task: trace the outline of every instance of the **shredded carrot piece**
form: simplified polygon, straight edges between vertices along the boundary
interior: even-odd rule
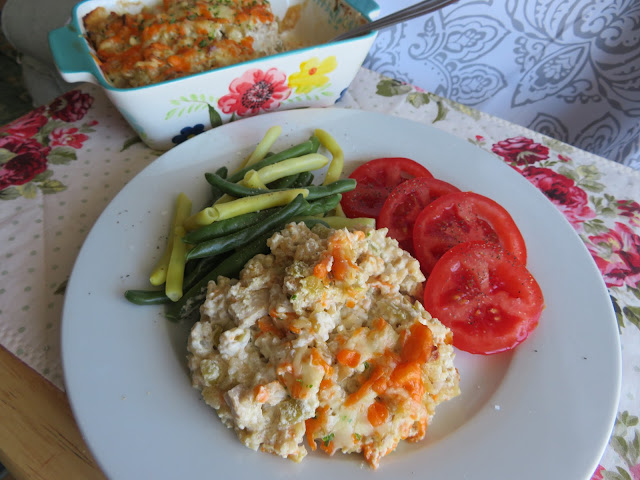
[[[269,392],[267,388],[263,385],[258,385],[254,388],[253,393],[254,391],[255,400],[259,403],[265,403],[269,398]]]
[[[403,388],[404,388],[415,401],[421,401],[425,392],[420,363],[413,361],[414,362],[402,363],[396,366],[391,375],[390,382]]]
[[[316,432],[322,428],[325,424],[327,419],[327,414],[328,406],[325,405],[317,409],[315,413],[315,417],[307,419],[305,422],[306,436],[307,441],[311,449],[314,451],[316,450],[316,443],[314,439]]]
[[[428,327],[416,321],[410,328],[409,336],[403,340],[401,356],[404,362],[414,362],[424,363],[428,361],[432,354],[434,345],[432,332]]]
[[[332,260],[332,257],[326,255],[319,263],[315,265],[314,270],[314,275],[318,278],[322,279],[326,278],[330,270],[329,266]]]
[[[284,334],[281,330],[276,327],[272,320],[268,317],[262,317],[257,321],[258,327],[262,333],[266,333],[270,332],[279,338],[283,338]]]
[[[376,366],[373,370],[369,378],[362,384],[358,390],[350,394],[346,399],[344,403],[346,407],[353,405],[363,399],[369,392],[372,388],[376,381],[385,376],[385,369],[380,366]]]
[[[344,349],[337,352],[336,357],[337,361],[341,364],[348,367],[355,368],[359,365],[361,356],[359,352],[349,349]]]
[[[389,411],[387,407],[383,402],[376,400],[368,408],[367,413],[367,417],[372,426],[377,427],[383,424],[387,419],[389,415]]]
[[[387,324],[383,317],[378,317],[373,323],[374,329],[379,330],[384,330]]]

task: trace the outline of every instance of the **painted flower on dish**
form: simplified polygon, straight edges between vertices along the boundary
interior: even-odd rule
[[[0,133],[26,138],[30,138],[37,134],[38,132],[48,121],[47,117],[43,113],[46,107],[42,106],[23,116],[1,128]]]
[[[89,137],[84,134],[79,132],[79,129],[75,127],[69,128],[56,128],[49,134],[50,144],[52,147],[59,146],[66,146],[78,149],[82,148],[83,144]]]
[[[297,94],[304,94],[308,93],[315,88],[326,85],[329,81],[327,74],[333,71],[337,66],[336,56],[329,56],[321,62],[316,56],[300,64],[300,71],[290,75],[288,83],[289,87],[293,88]]]
[[[505,161],[520,165],[528,165],[549,158],[549,148],[545,146],[535,142],[531,139],[525,137],[519,136],[500,141],[492,146],[492,151],[503,158]]]
[[[93,103],[94,99],[89,94],[83,93],[79,90],[72,90],[59,97],[50,104],[49,109],[51,117],[57,119],[67,122],[74,122],[82,119],[86,114]]]
[[[640,237],[636,234],[625,224],[616,221],[614,228],[602,234],[589,237],[590,242],[587,246],[604,278],[607,287],[621,287],[626,285],[637,289],[640,281]]]
[[[251,69],[247,71],[240,77],[233,80],[229,86],[230,93],[220,98],[218,105],[224,114],[236,114],[240,116],[247,116],[256,114],[261,111],[270,111],[278,108],[281,102],[290,96],[291,91],[286,84],[286,74],[274,68],[264,71],[257,69]]]
[[[575,181],[548,168],[529,166],[521,170],[520,173],[545,194],[565,216],[575,228],[585,221],[596,217],[596,212],[589,206],[587,193],[576,185]]]
[[[173,137],[171,141],[175,144],[179,144],[197,135],[198,135],[204,131],[204,124],[197,124],[192,127],[188,126],[181,129],[180,134]]]
[[[0,149],[9,152],[8,160],[0,166],[0,191],[8,187],[23,185],[33,180],[35,176],[44,172],[47,170],[47,156],[52,148],[42,145],[34,139],[27,139],[19,137],[0,137]]]

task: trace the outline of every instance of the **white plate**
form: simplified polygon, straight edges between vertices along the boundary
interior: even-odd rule
[[[235,122],[202,134],[164,154],[124,187],[97,221],[80,252],[67,288],[62,331],[63,362],[67,389],[76,419],[97,461],[108,476],[115,479],[240,478],[325,480],[329,478],[404,478],[413,474],[435,479],[531,479],[550,478],[587,479],[594,470],[606,446],[618,405],[621,369],[619,337],[610,299],[600,274],[581,240],[553,205],[527,181],[495,157],[462,140],[425,125],[386,115],[339,109],[307,109],[259,116]],[[537,329],[515,352],[486,357],[457,353],[456,362],[460,372],[462,395],[438,407],[434,421],[422,442],[403,445],[382,460],[379,470],[373,473],[358,455],[312,453],[299,464],[247,449],[220,423],[214,411],[205,405],[190,384],[185,363],[187,327],[164,320],[161,307],[139,307],[128,303],[121,295],[126,288],[144,288],[151,268],[163,247],[175,196],[183,190],[199,205],[207,199],[208,186],[202,175],[224,164],[235,165],[254,148],[268,127],[281,124],[283,131],[274,151],[304,140],[318,127],[331,132],[344,149],[347,173],[367,159],[384,156],[407,156],[424,163],[436,177],[493,198],[508,209],[520,227],[528,248],[529,267],[543,289],[547,305]]]

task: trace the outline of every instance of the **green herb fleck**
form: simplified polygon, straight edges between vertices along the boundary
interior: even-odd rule
[[[355,433],[354,435],[357,440],[361,440],[362,437],[361,434]]]
[[[330,434],[322,438],[323,443],[325,447],[332,441],[334,437],[334,433],[330,433]]]
[[[369,368],[369,363],[365,361],[364,364],[364,368],[367,369]]]
[[[200,48],[202,48],[206,47],[208,43],[207,40],[204,39],[200,41],[198,45],[199,45]]]
[[[296,294],[295,294],[291,296],[290,300],[296,300],[297,296]]]

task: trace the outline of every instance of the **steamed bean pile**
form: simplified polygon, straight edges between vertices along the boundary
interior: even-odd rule
[[[356,188],[356,181],[352,179],[341,179],[344,157],[341,147],[328,132],[317,128],[308,140],[276,153],[269,152],[282,131],[276,126],[269,129],[238,171],[230,174],[225,166],[204,175],[211,188],[212,199],[206,207],[192,214],[192,201],[183,192],[177,196],[166,249],[149,276],[151,285],[159,288],[150,290],[127,290],[124,297],[138,305],[166,304],[166,317],[174,321],[188,317],[197,310],[209,282],[221,276],[234,278],[248,261],[257,254],[268,252],[267,239],[290,222],[304,222],[309,226],[319,223],[336,228],[353,225],[373,225],[373,219],[347,219],[340,208],[341,194]],[[313,184],[316,174],[327,166],[323,184]],[[321,147],[330,154],[331,159],[318,152]]]

